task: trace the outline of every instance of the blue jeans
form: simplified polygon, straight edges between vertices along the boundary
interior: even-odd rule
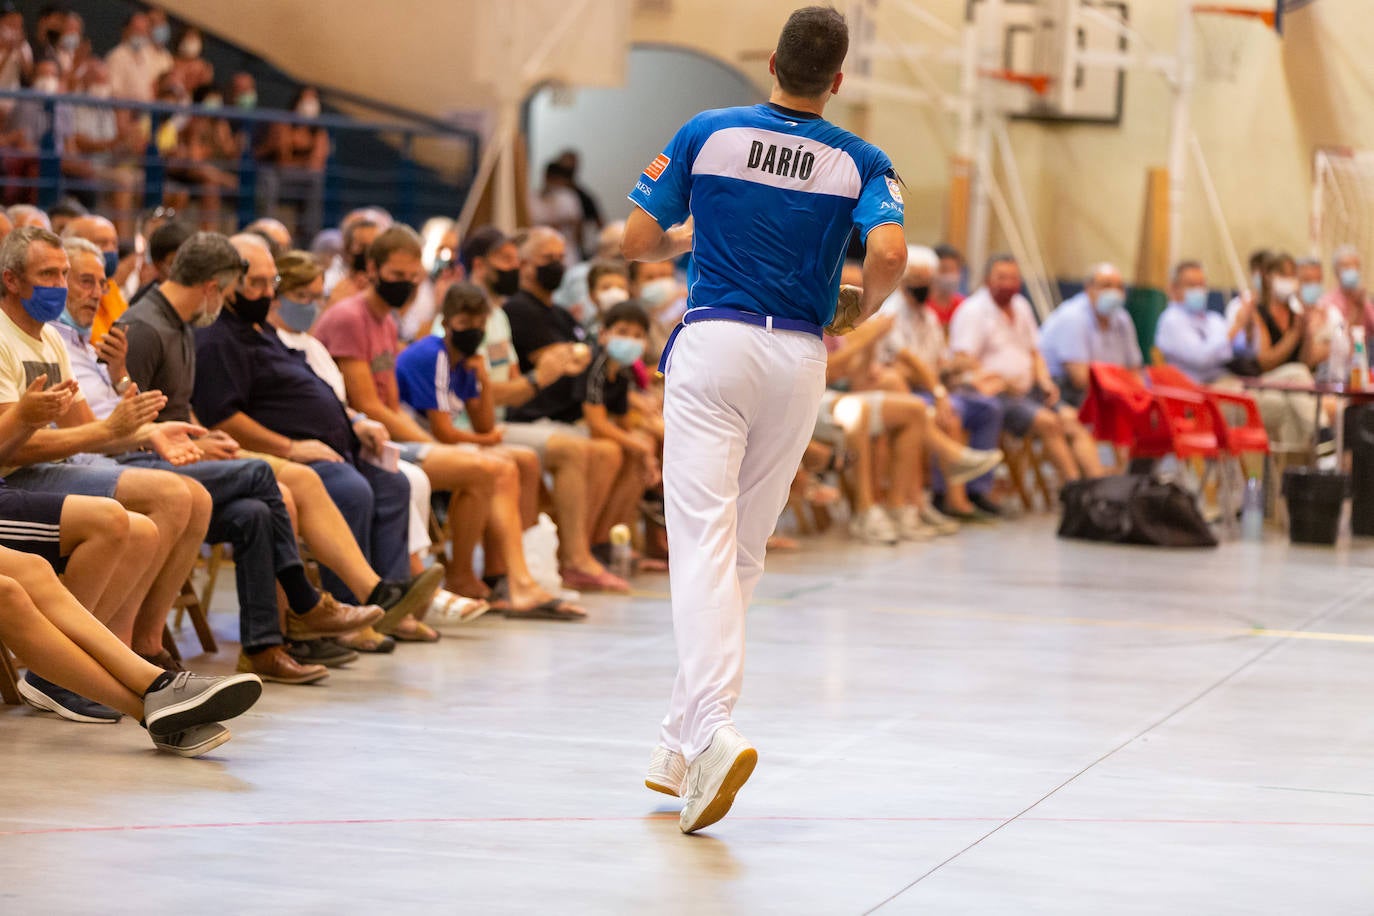
[[[369,564],[383,578],[404,580],[409,577],[408,539],[410,487],[404,474],[390,472],[363,461],[357,463],[320,461],[310,464],[346,521]],[[336,598],[344,603],[359,603],[368,599],[367,595],[354,595],[332,571],[321,565],[323,586]]]
[[[241,643],[245,654],[252,654],[285,642],[279,620],[276,589],[277,574],[293,567],[302,567],[292,526],[273,472],[265,462],[255,459],[205,461],[177,468],[151,453],[139,452],[118,457],[123,464],[168,470],[200,482],[210,494],[213,505],[207,541],[211,543],[228,542],[233,546],[240,613]]]
[[[1003,419],[1003,408],[998,398],[985,396],[970,391],[960,391],[950,393],[950,403],[968,436],[970,447],[982,450],[998,448]],[[990,490],[994,474],[990,472],[966,484],[966,489],[969,493],[986,495]],[[934,493],[941,494],[945,492],[945,482],[938,462],[933,462],[931,486]]]

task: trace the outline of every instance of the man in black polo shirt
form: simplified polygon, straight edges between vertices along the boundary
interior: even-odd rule
[[[554,478],[554,499],[558,517],[560,542],[577,561],[564,563],[564,583],[580,590],[626,590],[629,584],[607,572],[594,558],[590,548],[590,528],[604,510],[623,459],[617,443],[590,439],[585,429],[577,425],[583,414],[576,373],[562,377],[537,391],[531,400],[508,409],[504,442],[534,448]],[[520,241],[521,289],[504,304],[521,373],[535,385],[534,369],[543,355],[557,348],[572,347],[582,368],[590,361],[590,348],[583,341],[585,332],[570,313],[554,304],[552,296],[563,280],[566,243],[560,234],[546,227],[535,227]]]
[[[383,576],[398,583],[409,576],[408,534],[410,486],[403,474],[385,470],[361,459],[362,438],[377,453],[386,439],[385,429],[361,416],[354,423],[330,386],[311,370],[301,352],[286,347],[273,331],[262,332],[274,297],[276,268],[267,245],[255,236],[239,235],[230,240],[249,267],[217,321],[196,333],[196,369],[193,403],[198,417],[206,426],[224,431],[247,448],[286,461],[305,464],[315,471],[343,515],[369,567],[362,572],[372,574],[358,582],[350,569],[323,569],[325,587],[339,600],[352,602],[360,591],[365,598],[375,597]],[[441,568],[428,574],[436,589],[443,576]]]
[[[378,622],[385,614],[380,608],[343,605],[313,588],[305,576],[290,519],[270,467],[260,460],[231,460],[239,448],[226,434],[214,434],[199,440],[207,460],[175,468],[148,452],[120,456],[123,462],[175,470],[200,482],[210,494],[213,506],[207,540],[232,543],[234,550],[243,657],[239,665],[268,680],[286,683],[312,683],[329,675],[323,665],[300,665],[286,651],[277,609],[276,584],[281,584],[291,610],[287,625],[293,636],[303,639],[345,633]],[[193,322],[212,321],[221,309],[225,296],[246,266],[226,237],[204,231],[191,237],[178,251],[168,280],[146,295],[118,321],[128,337],[127,374],[143,390],[162,390],[168,401],[159,419],[189,421],[195,369]]]

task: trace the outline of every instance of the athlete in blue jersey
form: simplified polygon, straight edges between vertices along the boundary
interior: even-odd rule
[[[723,818],[757,761],[757,753],[733,725],[732,714],[742,683],[745,611],[763,572],[764,550],[810,436],[825,385],[826,354],[821,331],[827,326],[843,334],[872,315],[895,288],[906,265],[902,199],[896,174],[883,151],[822,119],[824,105],[840,87],[849,34],[843,17],[831,8],[807,7],[789,17],[769,65],[776,82],[768,104],[706,112],[687,123],[645,171],[629,197],[637,205],[627,223],[623,251],[632,260],[664,260],[692,251],[687,313],[666,349],[660,368],[666,373],[664,478],[678,672],[646,785],[685,800],[679,826],[688,834]],[[863,289],[840,288],[841,265],[855,226],[867,241]],[[846,308],[836,317],[837,293]]]

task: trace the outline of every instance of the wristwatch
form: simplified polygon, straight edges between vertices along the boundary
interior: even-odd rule
[[[530,385],[533,390],[537,395],[541,390],[541,386],[538,381],[537,376],[537,371],[533,369],[524,374],[524,378]]]
[[[113,384],[113,388],[117,394],[122,395],[124,392],[132,382],[131,378],[126,374]]]
[[[937,401],[944,400],[948,395],[948,389],[942,384],[937,384],[932,390],[932,394]]]

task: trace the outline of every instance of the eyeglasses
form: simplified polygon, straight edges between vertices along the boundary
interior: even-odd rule
[[[276,275],[269,279],[260,277],[255,278],[245,277],[242,281],[243,286],[249,290],[275,292],[276,289],[280,282],[280,276]]]

